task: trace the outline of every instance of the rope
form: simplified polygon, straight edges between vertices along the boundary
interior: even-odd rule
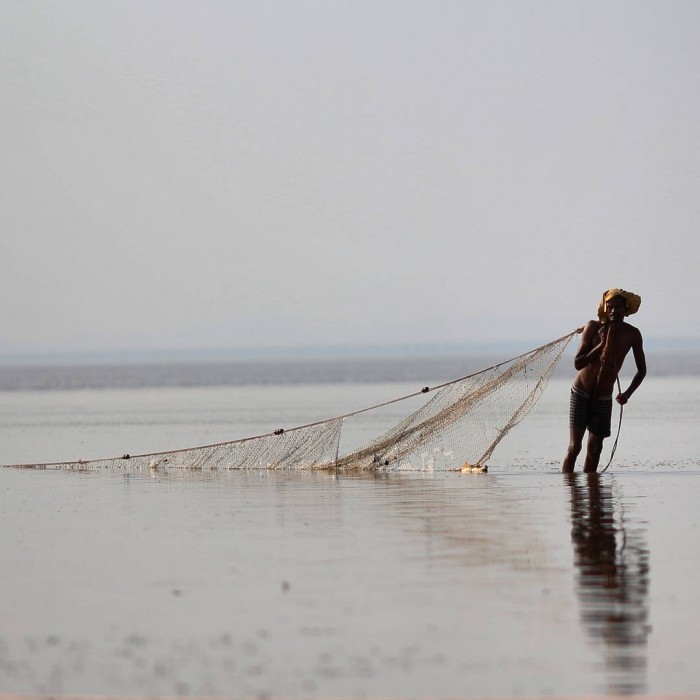
[[[609,468],[612,463],[616,450],[620,434],[623,412],[623,405],[620,403],[620,410],[617,433],[611,452],[610,458],[606,466],[602,469],[600,473],[604,473]],[[603,357],[601,357],[601,367],[597,377],[596,387],[600,379],[601,375],[604,370],[604,359],[609,351],[609,345],[611,341],[614,346],[614,337],[611,335],[614,327],[611,326],[606,337],[605,347],[603,351]],[[618,389],[618,394],[621,393],[621,387],[619,377],[620,368],[618,368],[614,354],[614,347],[610,351],[613,355],[610,359],[616,372],[615,376]]]
[[[623,415],[623,404],[619,404],[620,408],[618,426],[617,430],[617,434],[612,448],[610,458],[606,466],[601,470],[601,474],[605,472],[611,465],[616,451],[620,434]],[[619,374],[616,378],[617,381],[618,393],[621,393],[621,387],[619,379]]]

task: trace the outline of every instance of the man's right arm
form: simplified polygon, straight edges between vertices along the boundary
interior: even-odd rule
[[[594,321],[589,321],[584,328],[580,346],[574,360],[574,368],[579,371],[593,362],[598,358],[601,353],[604,346],[604,340],[597,335],[601,324]],[[594,345],[596,338],[599,338],[598,343]]]

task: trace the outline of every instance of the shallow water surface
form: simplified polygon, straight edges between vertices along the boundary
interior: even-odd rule
[[[694,427],[700,418],[698,380],[647,381],[626,411],[616,460],[608,473],[591,477],[557,473],[566,437],[567,384],[554,381],[534,412],[497,448],[489,474],[430,473],[345,476],[309,472],[77,471],[0,469],[0,692],[61,694],[292,696],[398,696],[421,697],[692,693],[698,690],[700,552],[700,472]],[[404,387],[358,386],[338,387],[144,390],[11,393],[0,395],[5,462],[108,454],[180,446],[235,437],[320,418],[402,393]],[[397,419],[389,413],[380,420],[367,419],[348,440],[364,441]]]
[[[679,692],[695,690],[700,677],[694,665],[700,614],[695,601],[700,569],[696,557],[700,536],[695,506],[700,474],[630,474],[593,477],[540,474],[349,477],[251,472],[144,476],[124,474],[7,470],[0,472],[3,576],[1,596],[0,689],[13,692],[157,694],[388,695],[423,696]]]

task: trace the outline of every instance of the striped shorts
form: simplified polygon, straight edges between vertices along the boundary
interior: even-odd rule
[[[604,438],[610,436],[611,432],[612,402],[612,396],[592,398],[588,393],[572,387],[570,399],[569,422],[571,430],[589,430],[589,432]]]

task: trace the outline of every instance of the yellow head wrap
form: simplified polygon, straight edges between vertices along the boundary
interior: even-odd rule
[[[626,303],[626,311],[625,316],[633,314],[637,312],[641,304],[641,297],[635,294],[619,288],[613,288],[604,292],[603,296],[598,308],[598,317],[601,322],[606,322],[609,320],[605,311],[605,306],[606,302],[615,297],[620,296],[624,298]]]

